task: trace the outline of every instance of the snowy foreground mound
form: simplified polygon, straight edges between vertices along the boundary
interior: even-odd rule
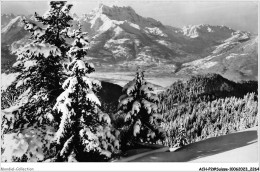
[[[152,153],[136,159],[132,160],[134,162],[199,162],[204,163],[211,162],[224,163],[222,162],[233,163],[239,163],[237,162],[246,163],[248,162],[253,163],[259,161],[257,156],[258,150],[258,140],[257,127],[252,128],[243,131],[222,136],[218,137],[211,138],[185,146],[173,152],[166,152]]]

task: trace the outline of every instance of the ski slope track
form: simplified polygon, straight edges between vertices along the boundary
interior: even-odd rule
[[[173,152],[164,152],[152,153],[132,160],[131,162],[192,162],[207,163],[211,162],[218,163],[252,163],[259,162],[258,151],[259,147],[258,146],[258,138],[257,127],[249,129],[239,132],[217,137],[210,138],[199,142],[193,143],[178,149]]]

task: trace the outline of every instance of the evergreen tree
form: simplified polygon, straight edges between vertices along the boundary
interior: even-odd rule
[[[176,145],[174,146],[180,147],[184,146],[188,144],[188,142],[186,134],[186,130],[182,124],[178,129],[178,131],[176,139]]]
[[[134,79],[124,86],[123,91],[122,89],[123,95],[119,99],[119,103],[118,108],[121,112],[121,118],[118,116],[118,120],[123,118],[122,123],[123,123],[122,132],[124,133],[122,137],[122,146],[129,146],[135,142],[154,142],[160,139],[164,139],[165,135],[164,131],[159,126],[162,119],[162,115],[158,113],[158,103],[159,99],[155,93],[153,93],[154,89],[152,85],[147,82],[144,78],[144,72],[139,70],[138,70]]]
[[[69,28],[70,28],[72,23],[71,22],[73,19],[70,15],[69,13],[72,7],[72,4],[66,4],[66,1],[51,1],[50,3],[50,7],[49,11],[42,16],[39,16],[35,11],[35,17],[37,21],[43,24],[43,25],[47,27],[43,29],[31,23],[25,21],[26,25],[26,29],[34,33],[33,34],[32,36],[37,38],[40,42],[44,41],[46,43],[50,43],[48,44],[54,45],[60,49],[63,55],[65,55],[66,51],[70,48],[66,42],[65,37],[69,37],[68,32]]]
[[[63,74],[61,62],[66,49],[68,49],[68,46],[65,42],[65,37],[68,37],[67,30],[69,23],[72,19],[69,14],[72,5],[66,5],[66,2],[62,1],[50,1],[50,10],[45,15],[41,17],[36,13],[35,16],[38,22],[42,23],[44,27],[42,28],[33,23],[24,20],[25,25],[25,29],[31,32],[32,42],[17,50],[16,53],[18,55],[17,62],[12,66],[19,68],[21,71],[20,75],[17,77],[15,89],[21,89],[26,90],[27,95],[24,95],[28,101],[21,103],[17,102],[16,106],[19,106],[19,111],[15,112],[18,120],[15,124],[15,128],[20,129],[20,126],[26,124],[35,125],[39,125],[48,123],[49,118],[51,115],[51,111],[54,101],[61,91],[61,86],[60,84]]]
[[[58,146],[57,156],[51,161],[103,161],[111,158],[112,153],[119,151],[119,141],[114,135],[118,136],[118,131],[111,129],[111,120],[109,116],[101,112],[100,108],[101,104],[95,93],[101,87],[101,83],[88,77],[86,74],[89,74],[95,71],[93,63],[85,63],[82,58],[87,55],[88,45],[88,41],[84,38],[85,32],[83,33],[80,28],[71,37],[75,39],[67,55],[73,60],[66,66],[67,71],[70,76],[66,79],[62,86],[65,91],[57,98],[57,102],[53,108],[62,114],[61,121],[56,136],[56,143]]]
[[[60,83],[63,76],[62,66],[61,64],[66,50],[69,46],[65,42],[65,38],[68,37],[68,31],[69,23],[72,19],[69,14],[72,5],[66,5],[66,2],[62,1],[50,1],[50,9],[45,15],[41,17],[37,14],[35,14],[36,19],[44,26],[39,28],[35,23],[24,21],[25,25],[25,30],[31,31],[31,42],[23,47],[18,49],[16,53],[18,55],[17,62],[13,65],[21,70],[20,74],[14,84],[13,88],[25,90],[19,97],[17,103],[7,109],[3,110],[2,121],[2,130],[3,146],[14,141],[22,144],[17,144],[17,148],[5,146],[1,149],[6,153],[10,154],[10,157],[6,158],[5,161],[42,161],[51,154],[47,151],[42,151],[51,149],[49,146],[53,136],[47,137],[46,144],[42,144],[30,145],[30,136],[32,131],[32,137],[35,137],[40,140],[47,134],[45,132],[54,131],[55,124],[58,124],[53,115],[52,110],[55,100],[61,91],[61,87]],[[36,158],[32,158],[33,152],[31,152],[31,145],[38,152],[44,152],[44,155]],[[23,151],[21,151],[20,147],[24,147]]]

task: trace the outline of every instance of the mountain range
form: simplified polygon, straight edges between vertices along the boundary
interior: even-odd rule
[[[79,21],[83,30],[89,33],[88,37],[91,43],[88,55],[85,59],[93,62],[98,69],[102,71],[134,71],[139,65],[151,73],[185,77],[193,74],[210,73],[217,73],[227,78],[235,81],[248,80],[257,80],[258,58],[258,35],[253,34],[248,32],[235,30],[226,26],[214,26],[205,24],[197,25],[191,25],[180,28],[165,25],[155,19],[142,17],[135,12],[133,8],[127,7],[108,6],[101,4],[100,6],[89,13],[81,16],[73,15],[74,21],[72,22],[74,29]],[[23,18],[37,23],[32,16],[20,16],[1,14],[2,55],[1,59],[3,72],[10,68],[15,59],[15,55],[12,54],[15,50],[26,43],[30,42],[28,32],[24,30],[22,22]]]

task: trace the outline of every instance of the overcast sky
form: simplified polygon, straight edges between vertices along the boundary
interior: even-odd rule
[[[257,1],[195,1],[174,1],[166,0],[162,1],[154,0],[108,0],[104,1],[92,0],[79,1],[74,0],[69,2],[75,5],[74,6],[72,11],[80,15],[84,13],[89,13],[92,9],[97,8],[99,3],[102,2],[103,4],[110,5],[114,4],[120,6],[130,6],[140,15],[146,17],[150,17],[156,19],[160,21],[164,24],[173,26],[178,27],[182,27],[186,25],[202,24],[221,25],[225,25],[235,29],[249,31],[253,33],[257,33],[258,13],[258,5]],[[1,13],[28,14],[32,14],[36,11],[41,14],[45,12],[48,8],[48,3],[45,1],[1,1]]]

